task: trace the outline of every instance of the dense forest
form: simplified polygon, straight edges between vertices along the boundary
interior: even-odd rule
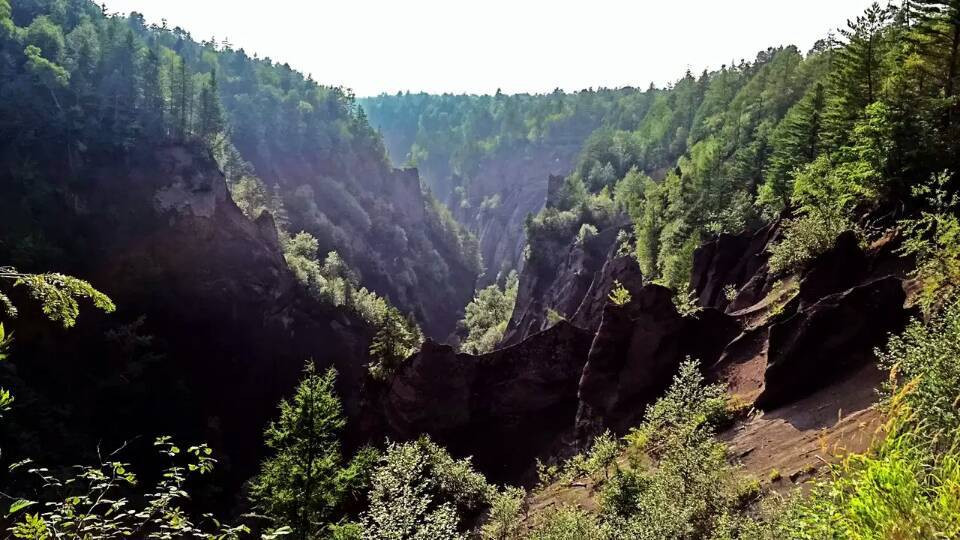
[[[114,14],[88,0],[0,0],[0,452],[4,534],[10,538],[519,539],[931,539],[960,537],[960,183],[960,0],[915,0],[871,6],[806,51],[786,45],[660,86],[493,96],[403,93],[358,99],[347,88],[323,86],[286,64],[131,14]]]

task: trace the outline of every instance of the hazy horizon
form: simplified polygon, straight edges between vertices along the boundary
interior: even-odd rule
[[[804,52],[845,21],[860,14],[871,0],[811,0],[801,3],[782,0],[737,0],[725,3],[678,0],[667,5],[641,1],[596,0],[587,6],[576,2],[510,2],[503,0],[477,3],[424,0],[403,3],[359,0],[350,4],[276,0],[267,11],[259,4],[210,0],[195,3],[187,0],[106,0],[109,13],[143,12],[148,23],[159,23],[165,18],[170,27],[180,26],[197,39],[228,39],[233,47],[287,64],[326,85],[350,87],[359,97],[405,92],[491,94],[500,89],[506,93],[548,93],[558,88],[568,91],[597,88],[664,86],[678,80],[688,68],[695,73],[754,58],[757,52],[772,46],[796,45]]]

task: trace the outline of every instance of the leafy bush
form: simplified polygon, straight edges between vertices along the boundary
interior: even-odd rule
[[[902,221],[904,240],[901,252],[916,257],[917,262],[914,274],[921,285],[918,295],[919,303],[927,314],[931,315],[957,295],[960,284],[960,222],[955,214],[960,205],[960,197],[946,189],[952,177],[945,172],[934,176],[931,181],[914,188],[914,195],[925,200],[930,210],[922,212],[918,217]]]
[[[496,492],[479,473],[475,472],[468,459],[454,460],[445,450],[425,437],[416,441],[402,444],[390,443],[373,474],[369,508],[363,515],[364,538],[376,539],[387,538],[419,539],[428,540],[465,538],[459,531],[462,516],[477,513],[490,502]]]
[[[459,324],[467,330],[467,337],[461,345],[461,351],[473,354],[481,354],[491,351],[501,340],[512,315],[518,290],[518,278],[516,272],[511,272],[507,278],[505,287],[501,290],[495,283],[477,292],[474,298],[465,308],[465,317]]]
[[[617,280],[615,280],[611,291],[608,297],[610,302],[617,306],[622,306],[628,304],[631,300],[631,293]]]
[[[788,508],[771,527],[779,537],[804,539],[839,538],[957,538],[960,532],[960,453],[957,449],[960,442],[954,434],[948,442],[949,452],[933,453],[920,431],[895,429],[873,452],[851,456],[833,470],[830,481],[817,486],[809,497]]]
[[[583,245],[591,238],[595,237],[598,233],[596,226],[586,223],[581,226],[576,238],[576,243],[579,245]]]
[[[704,385],[697,363],[688,360],[682,364],[668,392],[648,409],[644,422],[626,437],[630,468],[617,468],[601,493],[603,516],[606,524],[623,538],[656,540],[667,539],[705,538],[720,531],[735,532],[740,530],[747,497],[757,497],[756,481],[748,484],[729,463],[725,445],[714,439],[714,429],[725,421],[727,408],[724,387],[717,385]]]
[[[534,520],[533,525],[527,536],[528,540],[606,540],[616,538],[612,529],[592,515],[581,509],[568,506],[561,506],[540,515]]]
[[[493,497],[488,519],[481,529],[481,537],[485,540],[519,540],[522,536],[522,513],[525,495],[525,490],[518,488],[508,488]]]
[[[636,443],[643,441],[639,446],[655,453],[657,448],[676,431],[704,427],[712,429],[725,423],[728,409],[725,387],[718,384],[706,385],[700,371],[698,362],[688,359],[681,364],[671,386],[663,396],[647,409],[643,423],[639,427],[632,429],[626,440]]]
[[[946,306],[943,312],[926,323],[916,320],[912,321],[900,335],[892,336],[883,350],[877,351],[881,365],[891,370],[891,378],[883,388],[887,406],[904,407],[915,417],[911,421],[923,423],[925,430],[933,436],[948,437],[960,429],[960,411],[957,406],[960,395],[960,334],[960,300],[955,300]]]
[[[547,324],[548,326],[552,326],[562,321],[566,321],[567,319],[563,314],[552,308],[547,308],[546,314]]]
[[[769,525],[771,536],[807,539],[837,538],[957,538],[960,534],[960,419],[955,408],[960,395],[960,368],[956,362],[960,337],[960,306],[955,302],[947,306],[943,314],[926,324],[916,320],[899,336],[892,337],[880,355],[883,365],[891,369],[891,377],[884,389],[884,408],[890,418],[884,438],[868,453],[851,455],[834,468],[829,480],[818,485],[808,497],[788,506]]]
[[[609,468],[614,465],[622,450],[622,446],[618,438],[613,435],[608,429],[595,438],[588,453],[587,460],[587,468],[591,475],[595,475],[602,471],[604,479],[609,479]]]
[[[695,315],[704,309],[699,303],[699,300],[693,290],[687,282],[676,289],[672,297],[673,303],[679,314],[683,316],[697,316]]]
[[[801,270],[805,264],[833,246],[836,239],[842,232],[849,230],[857,230],[855,225],[849,218],[847,213],[834,206],[825,206],[810,209],[799,218],[784,220],[782,224],[783,230],[783,239],[769,247],[769,267],[772,274],[777,275]]]
[[[8,515],[20,515],[9,530],[14,538],[33,540],[46,540],[50,538],[85,538],[116,539],[133,537],[148,538],[185,538],[226,539],[237,538],[250,531],[244,526],[231,527],[221,524],[208,514],[199,522],[194,521],[183,507],[190,497],[186,487],[187,480],[194,474],[206,475],[212,471],[215,462],[207,445],[192,446],[184,452],[167,437],[160,437],[153,443],[159,454],[171,462],[155,485],[148,488],[141,506],[128,499],[128,490],[140,482],[128,463],[115,461],[116,451],[97,466],[77,466],[73,477],[59,478],[42,467],[29,468],[27,472],[39,479],[41,492],[47,495],[43,501],[17,500],[11,505]],[[30,464],[29,460],[14,464],[10,470],[18,470]],[[37,508],[33,513],[24,510]]]

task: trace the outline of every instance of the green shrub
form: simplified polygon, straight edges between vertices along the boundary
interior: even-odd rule
[[[604,479],[609,479],[609,468],[614,465],[622,450],[622,446],[618,438],[613,435],[608,429],[595,438],[588,453],[587,462],[587,468],[592,476],[602,471]]]
[[[676,289],[672,297],[673,303],[679,314],[686,317],[697,316],[695,315],[704,309],[699,303],[699,300],[693,290],[687,282]]]
[[[960,300],[954,300],[942,312],[927,323],[914,319],[900,335],[891,337],[886,347],[877,353],[882,366],[891,370],[892,377],[882,388],[887,406],[907,406],[914,422],[922,422],[929,434],[947,437],[960,429],[960,411],[958,405],[960,398],[960,307]],[[909,391],[904,392],[903,386],[906,381]]]
[[[465,316],[460,325],[468,331],[467,339],[461,344],[461,351],[473,354],[481,354],[491,351],[501,340],[513,313],[518,289],[518,278],[516,272],[511,272],[506,281],[506,286],[501,290],[495,283],[477,292],[474,298],[465,308]]]
[[[960,395],[960,368],[957,363],[960,334],[960,306],[952,302],[942,314],[927,324],[915,320],[901,335],[893,337],[880,355],[882,364],[891,369],[891,377],[884,389],[884,409],[890,417],[883,440],[867,453],[850,455],[831,471],[831,477],[814,488],[810,497],[793,502],[772,520],[769,529],[774,537],[810,539],[831,538],[906,538],[931,539],[960,537],[960,419],[955,409]]]
[[[805,214],[798,218],[784,220],[782,224],[783,230],[783,239],[769,247],[769,268],[772,274],[780,275],[801,270],[805,264],[833,246],[837,237],[844,231],[857,229],[845,212],[835,207],[828,206],[808,210]]]
[[[562,321],[566,321],[567,319],[564,315],[552,308],[547,308],[546,317],[548,326],[552,326]]]
[[[595,237],[598,233],[597,227],[588,223],[584,223],[580,228],[576,238],[576,243],[579,245],[583,245],[591,238]]]
[[[481,529],[481,537],[485,540],[519,540],[522,536],[522,512],[526,493],[522,488],[508,488],[493,497],[488,519]]]
[[[631,294],[618,280],[614,280],[611,292],[608,296],[608,300],[616,306],[622,306],[628,304],[631,300]]]
[[[138,485],[139,479],[128,463],[116,461],[116,451],[96,466],[76,466],[71,477],[59,478],[46,468],[34,467],[27,471],[39,480],[43,501],[17,499],[6,513],[13,523],[9,530],[13,537],[28,540],[46,540],[52,538],[95,538],[107,540],[135,537],[144,538],[178,538],[235,539],[250,531],[244,526],[225,526],[209,515],[204,515],[201,521],[195,521],[184,508],[190,499],[187,483],[191,476],[210,474],[215,462],[207,445],[193,446],[183,450],[166,437],[160,437],[153,442],[157,452],[170,463],[156,483],[146,488],[142,500],[130,500],[129,490]],[[30,460],[11,465],[11,472],[29,466]]]
[[[472,466],[469,459],[455,460],[445,450],[424,437],[416,441],[402,444],[390,443],[372,475],[372,488],[369,495],[370,506],[363,516],[364,538],[443,539],[465,538],[459,531],[463,516],[477,514],[496,496],[496,491]]]
[[[616,538],[613,531],[594,516],[581,509],[567,506],[562,506],[539,515],[534,521],[533,526],[526,537],[530,540],[606,540]]]
[[[914,274],[921,286],[918,295],[919,304],[928,315],[932,315],[949,300],[956,296],[960,287],[960,221],[955,214],[960,206],[960,197],[955,193],[950,193],[947,188],[952,176],[947,173],[934,175],[931,181],[914,188],[914,196],[925,200],[931,210],[922,212],[918,217],[902,221],[904,241],[901,253],[915,257],[917,262]]]
[[[622,470],[618,468],[602,492],[601,499],[604,515],[626,539],[671,539],[704,538],[721,529],[739,531],[745,499],[757,497],[757,481],[744,481],[728,461],[726,447],[714,438],[715,428],[726,421],[727,403],[724,387],[717,385],[705,385],[697,363],[689,360],[682,364],[670,388],[657,402],[648,408],[644,421],[626,437],[631,468]]]

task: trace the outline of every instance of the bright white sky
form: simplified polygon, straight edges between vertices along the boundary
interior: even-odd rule
[[[265,0],[104,0],[110,12],[140,11],[151,23],[166,18],[170,27],[181,26],[197,39],[226,38],[236,47],[289,64],[324,84],[347,86],[361,97],[400,90],[465,93],[549,92],[558,87],[570,91],[591,87],[647,86],[652,82],[660,86],[679,79],[687,68],[697,72],[743,58],[753,59],[757,51],[774,45],[795,44],[805,53],[815,41],[863,11],[872,0]]]

